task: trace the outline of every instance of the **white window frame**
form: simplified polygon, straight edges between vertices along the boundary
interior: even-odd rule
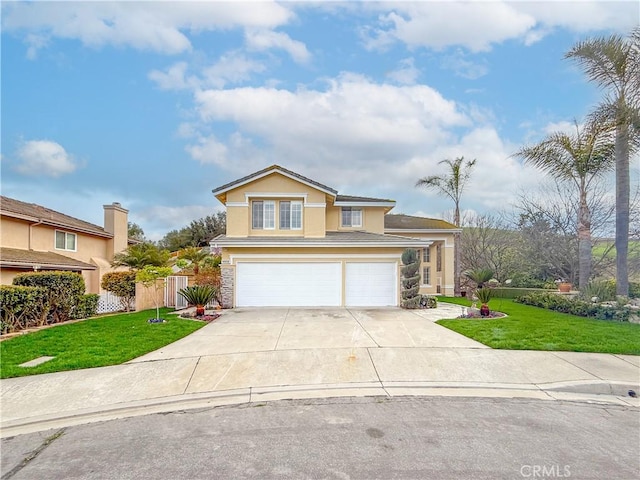
[[[301,201],[279,201],[279,212],[280,216],[279,221],[279,228],[283,230],[302,230],[302,214],[303,210]],[[287,224],[283,224],[283,220],[282,209],[283,205],[289,205],[289,215]]]
[[[275,230],[275,201],[271,200],[255,200],[252,202],[251,215],[251,225],[253,230]],[[261,214],[261,225],[257,225],[256,219],[254,216],[256,208],[260,203],[262,207],[260,212]]]
[[[361,228],[363,225],[363,212],[362,208],[350,207],[341,207],[341,226],[348,228]],[[344,212],[350,211],[349,219],[350,217],[350,224],[345,224]],[[354,222],[354,212],[359,212],[359,223]]]
[[[422,271],[422,285],[429,286],[431,285],[431,267],[429,266],[423,266]]]
[[[430,248],[428,247],[424,247],[422,253],[422,263],[430,263]]]
[[[77,252],[77,236],[75,233],[67,232],[59,230],[55,230],[54,239],[54,246],[56,250]],[[62,248],[58,247],[58,235],[60,234],[64,235],[64,247]],[[68,248],[69,239],[73,239],[73,248]]]

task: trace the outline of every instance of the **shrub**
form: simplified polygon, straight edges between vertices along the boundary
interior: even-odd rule
[[[580,298],[585,301],[591,301],[594,297],[599,301],[610,301],[615,300],[616,296],[615,287],[615,282],[603,281],[593,281],[583,288],[580,294]]]
[[[406,249],[403,253],[401,258],[404,265],[401,270],[402,276],[401,284],[402,286],[401,298],[402,296],[401,307],[411,309],[419,308],[421,299],[419,292],[420,275],[419,274],[419,264],[416,250],[410,249]]]
[[[122,309],[128,312],[131,310],[133,302],[135,298],[136,284],[136,272],[132,271],[124,271],[122,272],[109,272],[104,275],[101,282],[101,287],[111,293],[119,297]]]
[[[194,281],[196,285],[208,285],[214,288],[216,292],[215,300],[218,304],[222,304],[221,297],[221,274],[219,266],[209,266],[205,265],[204,267],[200,268],[199,273],[194,276]]]
[[[207,285],[194,285],[196,286],[187,287],[180,290],[178,292],[190,305],[198,307],[196,312],[197,316],[204,315],[204,306],[206,305],[214,299],[216,295],[216,291],[214,287]]]
[[[549,291],[541,288],[525,288],[503,287],[496,287],[492,288],[493,292],[493,297],[496,298],[514,299],[518,297],[534,293],[545,293]],[[553,288],[554,293],[558,288]]]
[[[485,287],[481,288],[478,288],[475,292],[475,294],[479,300],[482,304],[488,304],[488,303],[492,297],[492,289]]]
[[[629,310],[620,306],[593,303],[578,299],[570,299],[555,293],[536,293],[516,298],[515,301],[521,303],[579,316],[594,318],[598,319],[624,322],[629,320]]]
[[[7,333],[17,331],[31,327],[43,325],[46,321],[49,309],[47,303],[48,296],[46,289],[39,287],[34,287],[12,286],[2,285],[0,288],[0,329],[1,333]]]
[[[49,309],[46,320],[50,323],[62,322],[70,319],[72,312],[80,298],[85,293],[85,284],[81,275],[72,272],[54,271],[52,272],[37,272],[20,274],[14,278],[13,284],[17,286],[22,286],[41,287],[45,289],[48,297],[47,301]]]
[[[81,296],[80,296],[72,312],[72,318],[77,319],[82,319],[91,317],[97,314],[98,303],[100,298],[98,294],[86,294]]]

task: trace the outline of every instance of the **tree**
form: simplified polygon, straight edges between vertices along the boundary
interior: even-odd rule
[[[137,224],[132,222],[128,222],[128,237],[131,239],[137,240],[143,242],[146,240],[144,232],[142,228]]]
[[[112,263],[113,267],[123,266],[128,267],[132,270],[138,270],[148,265],[155,266],[167,266],[170,255],[168,251],[161,249],[148,241],[140,244],[130,246],[123,252],[116,254]]]
[[[519,232],[510,227],[505,220],[494,215],[485,214],[483,215],[475,215],[462,220],[463,228],[460,245],[461,253],[461,271],[474,270],[487,266],[493,270],[496,279],[501,283],[511,278],[518,272],[522,272],[518,251],[520,237]]]
[[[209,255],[209,254],[205,249],[196,247],[188,247],[181,250],[178,254],[178,259],[186,260],[190,261],[193,267],[193,271],[194,275],[198,275],[199,271],[201,265]]]
[[[158,243],[161,248],[165,248],[172,252],[188,247],[201,247],[208,246],[210,240],[220,234],[226,233],[226,212],[217,212],[216,214],[207,216],[197,220],[193,220],[188,226],[178,230],[173,230],[168,233]]]
[[[156,308],[156,319],[160,319],[159,310],[159,302],[158,297],[164,288],[164,279],[173,273],[171,267],[161,267],[150,265],[146,265],[136,273],[136,281],[143,284],[145,288],[154,290],[154,301]]]
[[[475,164],[476,160],[464,162],[464,157],[459,157],[452,161],[448,159],[440,161],[439,164],[444,164],[448,166],[449,171],[443,176],[430,176],[422,178],[416,183],[416,187],[423,187],[436,190],[439,194],[451,198],[454,202],[454,223],[458,228],[460,225],[460,200],[466,184],[470,176],[472,168]],[[454,294],[460,297],[460,232],[454,233]]]
[[[407,249],[403,252],[401,257],[403,265],[401,269],[402,278],[401,307],[411,309],[419,308],[421,298],[419,294],[420,283],[419,262],[416,249]]]
[[[592,120],[582,128],[575,122],[575,132],[571,134],[556,132],[549,135],[537,145],[522,147],[516,155],[522,157],[526,162],[535,166],[560,181],[565,181],[573,183],[579,192],[578,225],[579,277],[579,287],[583,290],[588,284],[591,276],[592,254],[591,231],[591,213],[589,207],[589,194],[593,183],[613,167],[613,153],[614,147],[606,126],[597,123]]]
[[[630,152],[633,146],[637,147],[637,143],[632,142],[633,137],[637,140],[640,129],[639,113],[640,97],[640,27],[636,27],[627,39],[619,35],[595,38],[579,42],[565,54],[565,58],[573,60],[582,68],[587,77],[605,91],[605,98],[594,113],[594,117],[600,121],[612,122],[615,133],[616,207],[616,232],[615,236],[616,254],[616,294],[626,296],[629,292],[628,269],[630,185]]]

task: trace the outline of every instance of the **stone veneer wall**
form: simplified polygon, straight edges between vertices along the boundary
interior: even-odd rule
[[[222,308],[233,308],[234,286],[234,268],[229,268],[221,267],[221,290]]]

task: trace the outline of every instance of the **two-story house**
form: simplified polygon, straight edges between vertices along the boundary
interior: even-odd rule
[[[211,247],[222,249],[222,298],[224,308],[251,306],[397,306],[400,302],[400,278],[401,254],[407,248],[419,249],[422,261],[423,293],[453,294],[453,234],[457,231],[456,227],[444,221],[399,215],[387,215],[396,204],[393,200],[342,195],[332,188],[277,165],[273,165],[217,188],[212,193],[227,207],[227,233],[211,240]]]
[[[100,284],[103,274],[112,270],[111,263],[115,254],[127,249],[128,244],[128,211],[118,203],[104,205],[104,227],[99,226],[64,214],[42,206],[2,196],[0,202],[0,284],[10,284],[16,275],[23,272],[49,270],[61,270],[81,273],[85,281],[87,293],[100,293]]]

